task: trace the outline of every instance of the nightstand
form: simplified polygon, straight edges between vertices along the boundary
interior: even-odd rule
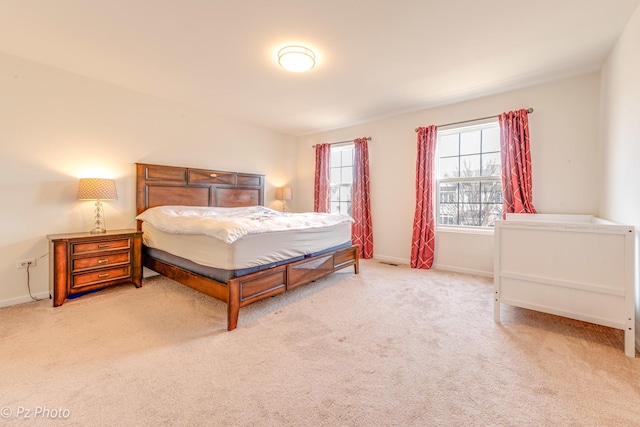
[[[132,229],[108,231],[102,234],[80,233],[59,234],[46,236],[50,242],[50,291],[52,295],[54,307],[61,306],[68,297],[119,284],[132,284],[136,287],[142,287],[142,261],[141,256],[142,232]]]

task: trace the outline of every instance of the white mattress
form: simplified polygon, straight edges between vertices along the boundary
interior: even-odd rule
[[[351,223],[341,223],[326,227],[287,231],[273,232],[247,235],[230,244],[211,236],[195,234],[174,234],[161,231],[146,222],[142,222],[142,228],[144,245],[167,252],[205,266],[229,270],[235,270],[254,267],[313,253],[349,242],[351,238]]]

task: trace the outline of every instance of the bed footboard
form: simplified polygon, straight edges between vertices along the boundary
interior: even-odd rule
[[[225,284],[159,260],[147,255],[142,258],[144,266],[180,283],[222,301],[227,304],[227,329],[231,331],[237,327],[240,308],[264,299],[308,283],[330,274],[338,270],[353,266],[355,275],[359,273],[359,258],[357,245],[351,247],[285,264],[265,270],[230,279]]]
[[[228,318],[227,329],[230,331],[236,328],[240,308],[261,300],[295,288],[321,278],[346,267],[353,266],[355,275],[359,273],[359,258],[357,245],[347,248],[282,265],[278,267],[242,276],[228,280],[229,292],[227,304]]]

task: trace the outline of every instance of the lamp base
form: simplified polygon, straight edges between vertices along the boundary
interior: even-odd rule
[[[90,234],[103,234],[107,232],[103,225],[104,224],[102,212],[102,202],[98,199],[95,204],[95,221],[94,228],[90,232]]]

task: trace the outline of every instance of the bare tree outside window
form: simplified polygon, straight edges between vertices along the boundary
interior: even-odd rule
[[[493,227],[495,220],[502,216],[502,199],[499,130],[497,123],[449,130],[438,133],[438,201],[439,225],[447,225],[471,227]]]

